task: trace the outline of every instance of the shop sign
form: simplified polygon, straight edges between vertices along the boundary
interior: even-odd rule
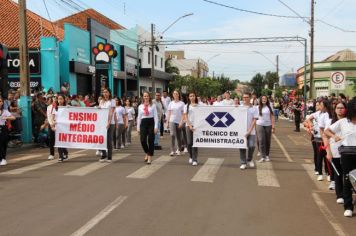
[[[345,90],[346,80],[346,72],[344,71],[342,72],[333,72],[331,75],[331,90]]]
[[[21,87],[20,80],[20,78],[8,78],[8,83],[10,88],[12,89],[16,89]],[[36,88],[40,86],[41,86],[41,78],[39,77],[31,77],[30,80],[30,88]]]
[[[88,64],[90,64],[89,56],[87,54],[86,50],[82,48],[77,48],[77,60],[78,62],[82,62]]]
[[[8,74],[19,74],[20,72],[20,65],[21,63],[19,57],[19,52],[17,51],[9,51],[8,54],[9,55],[7,60]],[[29,66],[30,74],[40,74],[41,72],[40,57],[40,53],[38,52],[29,52]]]
[[[97,44],[97,46],[92,48],[92,51],[95,57],[95,61],[96,63],[105,64],[109,64],[111,61],[111,59],[116,57],[117,56],[117,52],[112,44],[108,44],[108,43],[105,44],[100,42],[100,43]]]

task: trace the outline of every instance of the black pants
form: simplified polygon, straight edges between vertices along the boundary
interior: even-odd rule
[[[332,162],[337,170],[339,174],[340,175],[338,175],[335,170],[334,172],[335,190],[337,198],[343,198],[343,172],[341,164],[341,158],[332,158]]]
[[[59,158],[60,159],[64,159],[64,156],[68,156],[68,152],[67,148],[58,148]]]
[[[112,160],[112,155],[113,143],[113,139],[115,130],[115,126],[114,124],[110,124],[109,129],[107,131],[107,152],[106,150],[102,150],[102,159],[108,158],[106,159],[111,160]]]
[[[317,144],[314,139],[314,136],[312,136],[311,139],[313,149],[314,157],[314,166],[315,166],[314,170],[317,171],[317,163],[318,153],[318,149]]]
[[[142,147],[144,151],[147,155],[152,156],[154,155],[154,140],[155,136],[154,131],[154,119],[152,118],[145,118],[141,120],[140,129],[140,139]]]
[[[300,118],[300,114],[295,114],[295,123],[296,131],[298,131],[299,133],[300,129],[300,125],[301,119]]]
[[[54,146],[55,144],[55,131],[52,130],[50,126],[48,129],[49,144],[50,154],[50,155],[54,156],[55,152]]]
[[[316,142],[317,152],[317,170],[315,171],[319,172],[319,175],[322,175],[323,173],[322,169],[323,163],[324,160],[324,165],[325,173],[329,175],[332,175],[331,165],[328,161],[326,157],[326,151],[321,149],[320,147],[324,145],[323,144],[322,142]]]
[[[160,136],[163,136],[164,130],[164,121],[163,116],[160,122],[161,123],[160,126]]]
[[[4,125],[5,126],[0,126],[0,160],[6,160],[6,156],[8,143],[9,139],[7,127]]]
[[[344,208],[346,210],[353,210],[354,208],[352,194],[352,185],[349,178],[349,172],[356,168],[356,155],[341,155],[341,167],[342,165],[344,183],[343,188]]]

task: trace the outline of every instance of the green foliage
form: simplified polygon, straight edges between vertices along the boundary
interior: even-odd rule
[[[267,85],[269,89],[273,89],[274,88],[274,84],[279,82],[279,77],[277,72],[273,72],[269,71],[265,74],[264,79],[264,84],[268,84]]]
[[[264,79],[262,74],[259,73],[255,75],[251,80],[250,84],[249,84],[253,91],[254,92],[255,92],[258,97],[261,96],[262,91],[264,87],[263,81]]]
[[[217,78],[217,80],[221,86],[220,93],[221,94],[222,94],[227,91],[233,91],[235,90],[237,86],[238,80],[230,80],[230,78],[226,77],[222,75],[222,76]]]
[[[274,96],[279,98],[283,97],[283,90],[284,92],[283,88],[279,87],[275,89],[275,93]]]
[[[261,94],[262,95],[271,96],[273,92],[271,89],[267,88],[266,89],[262,89]]]

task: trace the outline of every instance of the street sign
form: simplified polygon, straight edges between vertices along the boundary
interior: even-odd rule
[[[333,72],[331,75],[331,90],[345,90],[346,78],[346,72],[342,71],[344,72]]]

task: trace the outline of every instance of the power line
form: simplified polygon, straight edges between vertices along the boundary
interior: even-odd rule
[[[280,0],[278,0],[278,1],[290,10],[295,14],[299,17],[298,18],[302,19],[304,21],[308,24],[309,24],[311,23],[307,20],[305,19],[309,19],[308,17],[304,17],[302,16],[292,8],[287,5],[287,4]]]
[[[56,39],[57,37],[57,33],[52,20],[48,10],[47,5],[45,0],[43,0],[44,5],[49,19],[54,32]]]

